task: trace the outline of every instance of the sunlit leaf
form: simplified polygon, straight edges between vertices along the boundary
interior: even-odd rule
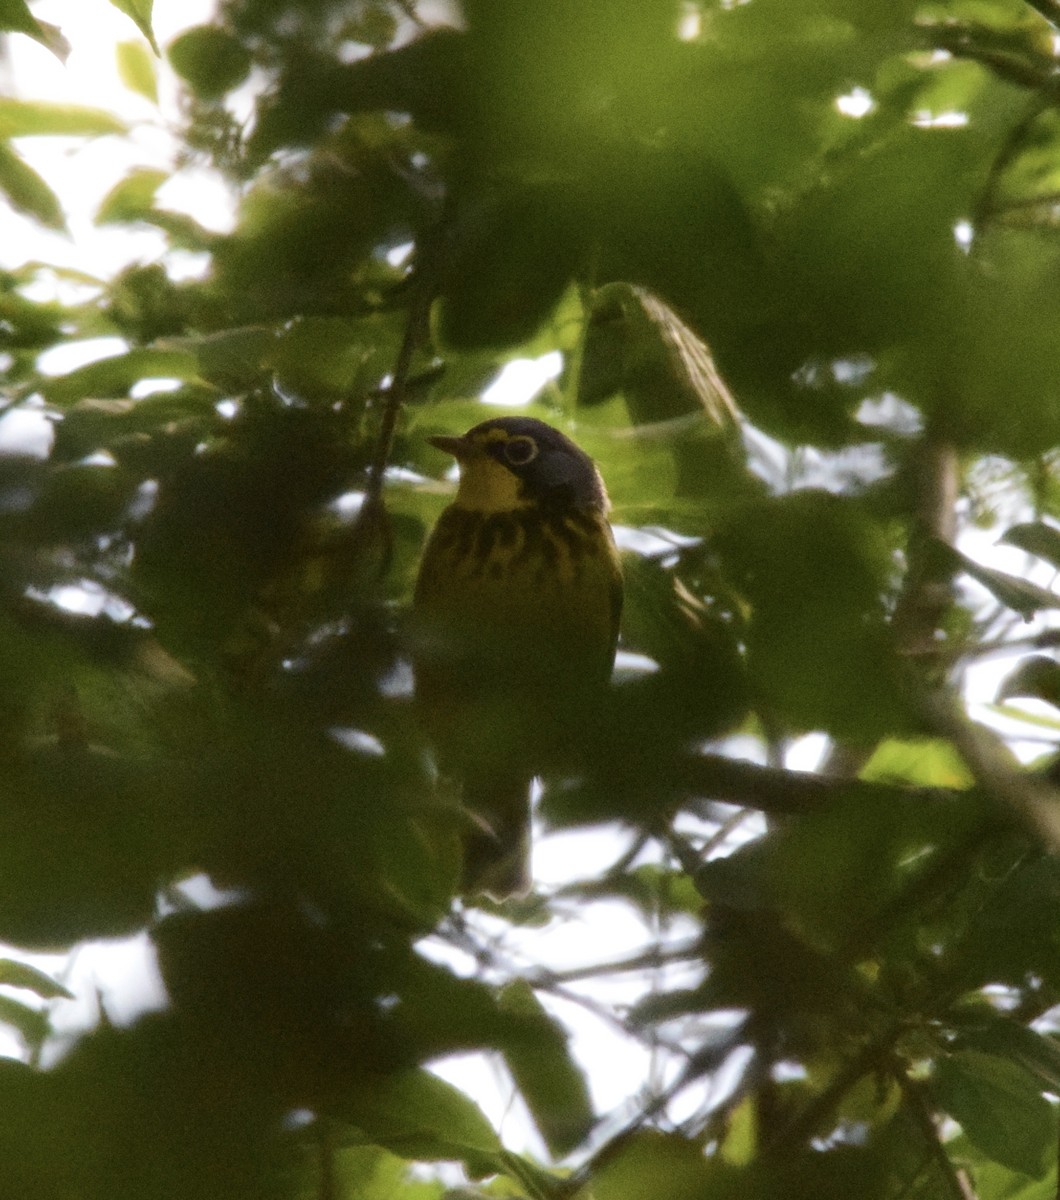
[[[153,6],[153,0],[109,0],[113,6],[130,17],[148,41],[156,54],[160,54],[154,35],[151,22]]]
[[[132,221],[141,219],[145,213],[153,208],[155,195],[160,186],[168,179],[167,173],[157,169],[143,168],[135,170],[117,183],[102,200],[96,215],[96,220],[99,224]]]
[[[34,218],[50,229],[61,230],[65,228],[65,220],[60,200],[45,180],[18,155],[8,142],[0,141],[0,189],[13,208]]]
[[[4,98],[0,100],[0,137],[5,138],[42,135],[87,136],[121,133],[128,128],[123,120],[104,110],[37,100],[23,100]]]
[[[141,41],[132,40],[119,43],[115,51],[119,75],[126,87],[154,103],[158,103],[158,86],[156,61]]]

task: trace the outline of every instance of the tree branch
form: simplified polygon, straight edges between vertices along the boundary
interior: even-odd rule
[[[1060,851],[1060,790],[1050,786],[1042,777],[1022,770],[1001,739],[991,731],[971,720],[951,695],[938,690],[924,692],[919,698],[919,707],[930,728],[953,744],[971,771],[981,790],[1007,808],[1052,851]]]

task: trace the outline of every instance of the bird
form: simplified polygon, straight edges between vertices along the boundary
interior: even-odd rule
[[[427,441],[456,458],[460,474],[455,499],[440,515],[425,544],[414,589],[412,654],[416,704],[440,774],[455,781],[466,817],[462,894],[485,893],[497,900],[526,895],[530,889],[530,793],[534,776],[578,764],[580,749],[607,693],[616,652],[622,603],[622,569],[608,517],[610,505],[603,480],[592,459],[559,430],[533,417],[509,416],[483,421],[461,436],[434,436]]]

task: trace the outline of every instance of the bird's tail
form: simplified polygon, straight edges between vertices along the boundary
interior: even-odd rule
[[[469,827],[464,846],[463,891],[467,894],[483,892],[498,900],[524,896],[531,890],[530,853],[531,849],[530,806],[531,779],[522,774],[504,778],[464,779],[463,800],[469,816]]]

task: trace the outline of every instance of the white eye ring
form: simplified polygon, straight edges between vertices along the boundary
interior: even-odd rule
[[[504,457],[509,463],[515,466],[522,466],[528,464],[536,458],[539,452],[537,443],[532,437],[520,435],[508,439],[503,446]]]

